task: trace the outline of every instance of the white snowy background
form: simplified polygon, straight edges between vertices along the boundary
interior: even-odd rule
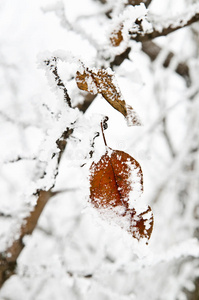
[[[60,164],[53,191],[60,191],[47,204],[32,235],[24,238],[25,247],[18,258],[16,273],[7,280],[0,291],[0,300],[48,300],[61,299],[126,300],[170,300],[199,299],[188,297],[194,293],[196,279],[199,275],[199,233],[199,159],[198,155],[199,139],[199,100],[198,67],[199,27],[197,23],[154,41],[164,49],[152,64],[150,58],[141,51],[141,44],[134,41],[129,41],[132,48],[128,59],[114,69],[118,84],[126,102],[134,108],[141,118],[143,126],[128,127],[125,118],[114,109],[99,94],[84,115],[77,110],[67,108],[60,91],[56,90],[53,78],[42,65],[43,59],[55,54],[61,58],[58,64],[59,74],[67,88],[74,107],[84,99],[76,84],[74,77],[80,66],[78,60],[82,61],[86,66],[101,67],[103,58],[99,55],[105,46],[107,53],[113,55],[116,50],[106,45],[113,26],[124,17],[120,15],[122,0],[109,0],[105,6],[96,0],[33,1],[27,0],[1,0],[0,5],[0,186],[0,252],[4,252],[18,236],[23,220],[34,206],[37,198],[34,194],[38,189],[49,189],[54,183],[56,168],[56,159],[52,159],[52,154],[58,151],[56,141],[65,129],[75,122],[74,131],[68,142]],[[108,145],[114,149],[125,151],[139,162],[143,170],[144,184],[143,202],[151,206],[154,214],[154,229],[148,245],[133,239],[128,233],[106,220],[102,220],[98,214],[88,203],[89,191],[88,171],[93,159],[99,159],[105,150],[101,135],[95,139],[94,157],[89,159],[90,144],[96,132],[100,130],[100,121],[105,115],[109,117],[108,128],[105,132]],[[165,1],[153,0],[149,8],[149,13],[161,22],[166,18],[171,18],[198,8],[191,0]],[[184,78],[174,72],[177,63],[184,60],[189,67],[191,75],[191,85],[187,86]],[[171,50],[175,55],[169,68],[163,68],[163,62]],[[104,12],[113,7],[115,22],[107,19]],[[126,16],[132,17],[128,10]],[[146,9],[143,4],[141,11]]]

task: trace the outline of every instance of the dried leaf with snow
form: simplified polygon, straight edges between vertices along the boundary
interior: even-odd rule
[[[123,11],[118,15],[115,16],[112,20],[109,30],[109,38],[112,46],[118,49],[111,50],[118,55],[124,52],[129,45],[129,41],[131,36],[136,35],[142,30],[143,32],[147,32],[151,26],[147,19],[147,10],[144,4],[140,2],[140,5],[132,6],[127,5]]]
[[[137,125],[141,125],[140,120],[133,108],[129,104],[128,106],[122,96],[121,92],[118,86],[115,78],[114,73],[111,69],[91,69],[85,68],[81,74],[78,70],[76,74],[76,79],[77,85],[79,89],[95,94],[100,93],[106,99],[109,104],[123,115],[127,120],[127,124],[130,126]]]
[[[90,170],[91,174],[90,177],[90,195],[91,203],[103,214],[108,212],[109,216],[115,220],[119,225],[131,233],[133,237],[139,240],[141,238],[150,238],[153,226],[153,215],[150,207],[145,207],[143,211],[138,211],[140,210],[139,206],[135,207],[131,207],[135,200],[139,198],[143,191],[143,177],[141,168],[138,162],[128,154],[122,151],[108,149],[106,152],[97,163],[92,163]]]
[[[143,176],[141,166],[135,159],[125,152],[117,150],[112,150],[111,148],[107,147],[105,138],[103,134],[104,140],[106,147],[106,152],[97,163],[93,162],[90,168],[90,200],[94,207],[98,209],[102,215],[106,216],[114,221],[123,228],[132,234],[133,237],[139,240],[145,238],[149,239],[151,235],[153,227],[153,215],[150,207],[146,206],[142,207],[136,200],[140,198],[143,191]],[[103,127],[101,132],[103,133]]]

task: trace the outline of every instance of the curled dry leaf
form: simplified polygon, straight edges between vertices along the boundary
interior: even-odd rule
[[[143,191],[143,176],[141,166],[135,159],[125,152],[111,149],[106,146],[106,152],[97,163],[93,162],[90,168],[90,200],[93,206],[100,211],[101,214],[112,218],[118,224],[132,234],[133,237],[139,240],[143,238],[149,239],[151,235],[153,227],[153,216],[150,206],[142,208],[137,205],[132,206],[141,195]]]
[[[78,70],[76,76],[76,80],[78,88],[85,91],[95,94],[100,93],[106,99],[109,104],[123,115],[127,119],[127,123],[129,126],[136,125],[142,125],[139,118],[134,110],[131,106],[126,104],[117,85],[114,74],[111,70],[99,69],[91,69],[85,68],[81,74]]]

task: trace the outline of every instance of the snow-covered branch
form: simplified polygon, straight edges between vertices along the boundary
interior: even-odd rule
[[[44,62],[49,69],[52,73],[54,76],[55,81],[58,88],[62,90],[63,90],[64,95],[64,99],[70,108],[71,106],[71,100],[65,85],[64,84],[58,73],[57,66],[57,57],[52,57],[51,59],[45,60],[44,61]]]
[[[197,23],[199,8],[198,4],[191,5],[188,0],[177,1],[166,0],[156,7],[157,0],[72,0],[55,1],[41,10],[41,1],[35,0],[26,5],[9,5],[13,0],[0,5],[0,22],[6,33],[0,37],[2,64],[0,64],[0,299],[16,300],[16,294],[19,299],[195,300],[198,291],[199,221],[198,191],[199,190],[199,31]],[[128,115],[127,108],[133,107],[143,122],[143,127],[127,127],[123,117]],[[100,123],[105,115],[109,117],[106,139],[100,130]],[[148,233],[152,235],[148,245],[131,237]],[[141,196],[136,203],[133,198],[129,198],[125,191],[131,188],[129,197]],[[137,163],[142,180],[133,164],[133,156]],[[155,37],[175,32],[154,42]],[[36,57],[38,57],[42,70],[36,68]],[[108,206],[108,211],[99,211],[99,206]],[[143,202],[152,208],[142,211]],[[7,27],[7,16],[12,13],[12,19]],[[153,232],[151,233],[152,210],[154,215]],[[194,23],[191,29],[177,30]],[[125,212],[116,208],[125,204]],[[175,17],[177,11],[186,12]],[[134,209],[141,212],[134,215]],[[118,216],[116,223],[112,218]]]
[[[192,24],[198,21],[199,21],[199,8],[198,4],[196,4],[187,9],[187,11],[179,16],[177,16],[174,18],[169,18],[165,20],[161,20],[159,17],[157,21],[155,17],[149,17],[148,21],[151,25],[151,29],[143,30],[142,25],[142,21],[141,19],[138,23],[138,27],[137,28],[132,30],[130,28],[129,33],[130,35],[133,40],[144,42],[161,36],[165,36],[169,34]]]

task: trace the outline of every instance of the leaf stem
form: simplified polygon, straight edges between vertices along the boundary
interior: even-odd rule
[[[107,144],[104,133],[103,124],[102,120],[101,122],[101,126],[102,134],[105,146],[108,147]]]

